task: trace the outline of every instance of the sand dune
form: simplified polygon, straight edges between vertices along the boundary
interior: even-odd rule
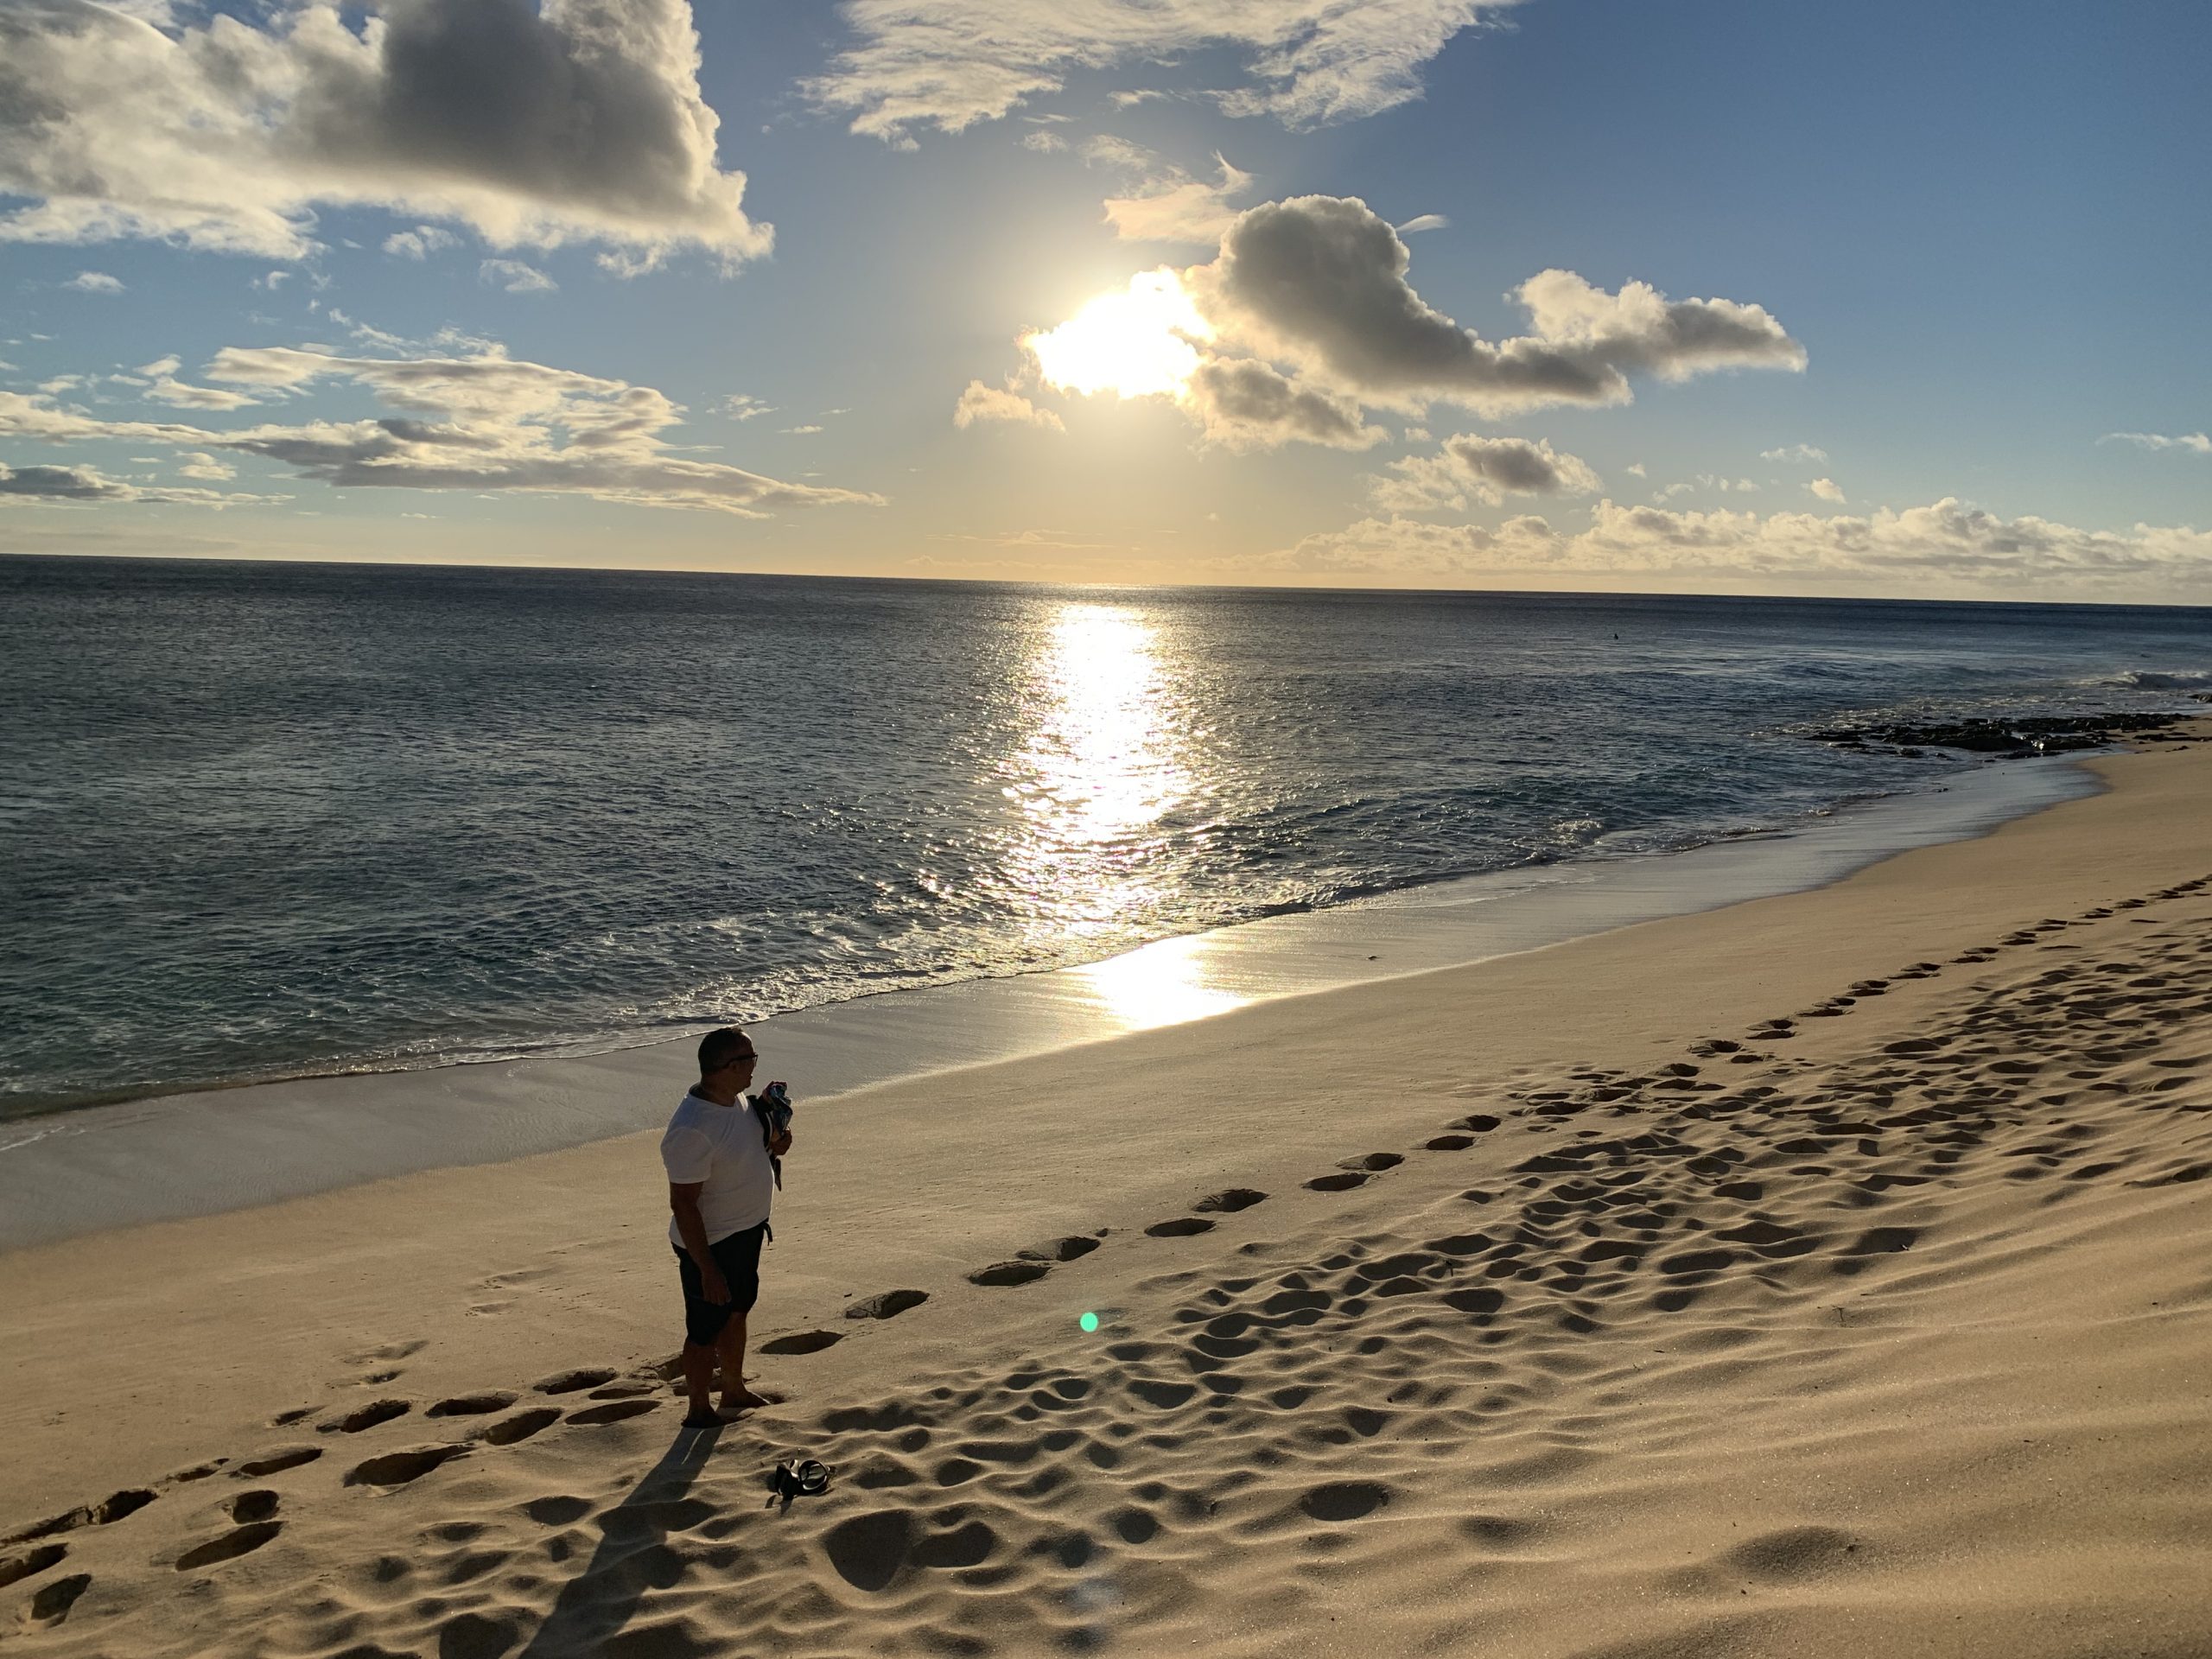
[[[2201,1655],[2212,1650],[2206,1477],[2211,1473],[2212,874],[2036,919],[1725,1030],[1698,1031],[1645,1066],[1567,1063],[1443,1087],[1456,1109],[1298,1173],[1255,1144],[1249,1183],[1210,1182],[1144,1223],[1057,1233],[940,1282],[886,1286],[828,1320],[764,1328],[763,1374],[790,1402],[718,1432],[683,1434],[666,1366],[626,1357],[552,1376],[505,1372],[487,1344],[474,1387],[430,1399],[406,1388],[409,1353],[368,1348],[330,1361],[334,1396],[16,1533],[0,1553],[22,1649],[59,1654],[613,1655],[1479,1653],[1513,1656]],[[766,1478],[791,1454],[834,1466],[829,1494],[779,1501]]]

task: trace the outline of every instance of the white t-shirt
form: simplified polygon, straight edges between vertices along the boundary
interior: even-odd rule
[[[661,1143],[661,1156],[671,1184],[704,1183],[698,1200],[709,1244],[759,1224],[769,1217],[773,1189],[773,1170],[762,1140],[760,1120],[741,1096],[734,1106],[725,1107],[688,1092],[675,1111]],[[670,1227],[671,1241],[681,1249],[684,1243],[672,1217]]]

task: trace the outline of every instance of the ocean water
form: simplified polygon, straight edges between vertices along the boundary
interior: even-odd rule
[[[1769,830],[1991,762],[1845,753],[1792,734],[1844,716],[2173,709],[2212,683],[2212,612],[2174,610],[1592,596],[1136,590],[709,575],[0,558],[0,1116],[268,1077],[613,1046],[886,990],[1093,961],[1159,938],[1536,862],[1644,855]]]

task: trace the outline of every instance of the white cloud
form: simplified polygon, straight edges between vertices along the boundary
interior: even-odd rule
[[[251,405],[259,400],[244,393],[183,383],[167,372],[156,376],[142,391],[145,398],[177,407],[211,410],[230,410]]]
[[[1759,458],[1769,461],[1788,463],[1824,463],[1830,458],[1824,449],[1804,443],[1798,444],[1762,451]]]
[[[389,0],[352,29],[338,6],[320,0],[176,24],[168,32],[91,0],[38,0],[0,10],[0,193],[31,200],[0,219],[0,239],[73,244],[147,237],[207,250],[297,259],[308,253],[317,207],[376,207],[467,225],[496,247],[609,244],[622,271],[646,269],[674,249],[703,248],[729,268],[768,251],[772,232],[743,213],[744,175],[716,164],[717,117],[699,94],[697,38],[688,0],[566,0],[541,9],[525,0]]]
[[[964,429],[982,422],[1031,424],[1052,431],[1065,430],[1063,419],[1052,410],[1038,406],[1015,391],[990,387],[980,380],[971,380],[958,398],[952,416],[955,428]]]
[[[1748,479],[1734,479],[1712,474],[1698,474],[1692,480],[1674,482],[1654,493],[1653,500],[1663,503],[1701,490],[1719,493],[1748,493],[1759,492],[1759,485]]]
[[[2085,590],[2150,579],[2199,586],[2212,579],[2212,531],[2140,525],[2127,532],[2090,531],[2032,517],[2007,520],[1948,497],[1926,506],[1858,516],[1675,511],[1601,501],[1584,531],[1566,532],[1538,515],[1513,518],[1494,529],[1398,518],[1363,519],[1342,531],[1311,537],[1268,563],[1271,569],[1485,575],[1504,571],[1689,575],[1725,578],[1848,578],[1889,588],[2033,583]]]
[[[124,292],[125,286],[120,280],[109,274],[92,270],[82,270],[62,285],[80,292],[109,295]],[[5,219],[0,219],[0,234],[4,234]],[[0,186],[5,186],[4,175],[0,175]],[[0,92],[5,92],[4,85],[0,85]]]
[[[1023,134],[1019,141],[1022,147],[1034,152],[1049,154],[1065,151],[1068,146],[1065,139],[1058,134],[1048,130],[1038,129]]]
[[[1645,464],[1639,461],[1627,466],[1624,470],[1629,474],[1641,479],[1647,476],[1647,469]]]
[[[1515,296],[1531,315],[1532,334],[1492,344],[1427,305],[1406,281],[1410,255],[1395,231],[1357,199],[1313,196],[1265,204],[1240,215],[1224,238],[1217,260],[1185,273],[1185,281],[1215,327],[1265,356],[1296,358],[1362,400],[1417,411],[1437,399],[1498,415],[1555,404],[1610,404],[1629,402],[1633,373],[1673,381],[1732,366],[1802,369],[1805,352],[1762,307],[1721,299],[1670,301],[1648,284],[1634,282],[1611,294],[1561,269],[1544,271],[1523,283]]]
[[[2107,433],[2099,439],[2099,443],[2124,442],[2152,451],[2178,450],[2212,456],[2212,435],[2201,432],[2172,435],[2144,433],[2120,432]]]
[[[742,423],[775,412],[776,407],[751,394],[736,392],[725,397],[716,407],[717,412],[731,416]]]
[[[235,469],[213,455],[203,452],[185,451],[180,458],[184,464],[179,467],[181,475],[190,478],[217,481],[227,480],[235,477]]]
[[[1107,199],[1103,204],[1104,217],[1120,238],[1126,240],[1216,244],[1236,219],[1238,210],[1230,205],[1231,199],[1249,190],[1253,176],[1236,168],[1217,153],[1214,159],[1220,176],[1216,183],[1192,178],[1179,168],[1166,167],[1153,171],[1133,195]]]
[[[381,248],[385,253],[420,262],[425,260],[429,254],[456,245],[458,238],[451,232],[434,226],[422,225],[411,230],[393,232],[385,239]]]
[[[480,266],[480,281],[501,286],[509,293],[549,292],[556,291],[557,283],[545,274],[524,262],[503,258],[484,260]]]
[[[1821,477],[1811,480],[1806,486],[1810,493],[1820,499],[1838,505],[1843,504],[1847,499],[1845,493],[1831,478]]]
[[[218,353],[207,372],[216,381],[268,390],[298,391],[334,379],[365,387],[397,414],[378,418],[218,430],[184,424],[105,421],[46,398],[0,391],[0,435],[53,442],[110,440],[162,442],[200,454],[252,454],[287,465],[301,476],[334,486],[572,494],[633,505],[708,510],[756,517],[779,508],[845,504],[881,505],[875,493],[793,483],[674,453],[662,435],[681,419],[681,409],[655,389],[490,354],[466,358],[373,359],[286,347],[231,347]]]
[[[809,435],[821,433],[824,429],[819,424],[807,423],[779,429],[779,435]]]
[[[1450,221],[1444,214],[1428,213],[1417,216],[1395,227],[1399,235],[1402,236],[1448,227]]]
[[[1472,501],[1496,505],[1509,493],[1560,495],[1594,493],[1602,485],[1596,473],[1580,458],[1553,450],[1548,441],[1465,435],[1447,439],[1435,456],[1407,456],[1389,463],[1385,474],[1370,475],[1366,481],[1370,499],[1379,509],[1396,514],[1466,509]]]
[[[1338,0],[854,0],[840,10],[855,41],[803,89],[819,106],[849,117],[851,130],[907,143],[918,129],[957,132],[980,121],[1000,118],[1033,99],[1060,91],[1070,72],[1163,63],[1213,47],[1243,54],[1246,69],[1240,84],[1212,95],[1232,115],[1269,115],[1298,130],[1370,116],[1420,96],[1420,71],[1459,32],[1502,10],[1509,0],[1390,0],[1385,4],[1354,5]],[[1116,101],[1135,104],[1158,89],[1121,89]]]
[[[181,359],[177,355],[170,354],[144,365],[139,365],[137,372],[140,375],[156,378],[172,375],[181,365]]]

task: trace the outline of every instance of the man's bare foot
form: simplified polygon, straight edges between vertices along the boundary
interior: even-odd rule
[[[725,1391],[719,1403],[719,1409],[725,1414],[745,1411],[782,1402],[780,1396],[759,1394],[747,1387]]]

